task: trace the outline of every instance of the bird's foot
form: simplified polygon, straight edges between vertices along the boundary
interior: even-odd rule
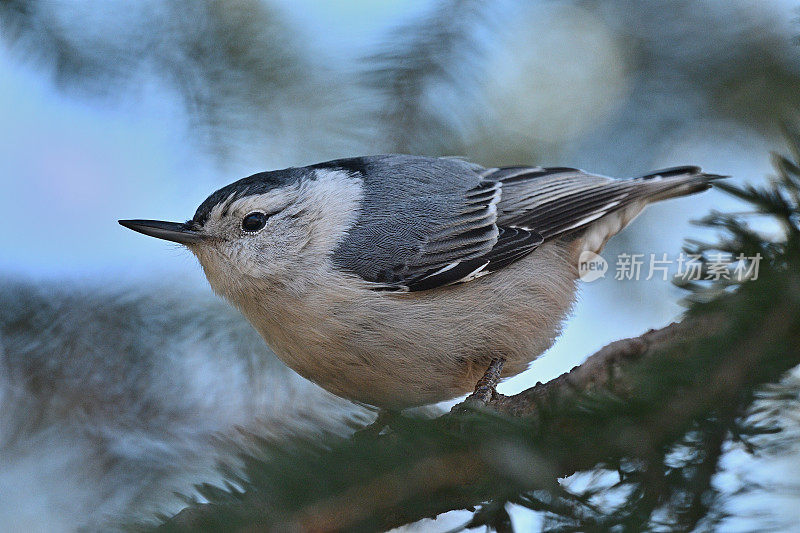
[[[497,393],[495,389],[499,381],[505,359],[503,358],[493,358],[483,376],[477,382],[473,393],[467,397],[463,403],[466,406],[486,406]]]

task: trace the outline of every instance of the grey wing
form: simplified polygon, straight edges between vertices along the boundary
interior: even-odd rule
[[[497,241],[487,253],[471,258],[460,258],[450,262],[439,268],[422,272],[417,276],[405,280],[403,284],[406,289],[412,291],[425,290],[441,286],[470,281],[503,268],[528,254],[537,248],[544,240],[538,232],[526,229],[510,227],[499,227]]]
[[[542,242],[542,237],[534,231],[496,226],[497,205],[501,198],[502,187],[499,181],[481,178],[480,173],[486,170],[461,160],[391,155],[360,158],[357,164],[347,161],[348,170],[358,173],[364,183],[364,195],[357,220],[333,255],[334,264],[369,281],[375,289],[417,291],[470,280],[498,269],[532,250]],[[330,167],[343,164],[331,161]]]
[[[496,179],[502,183],[503,196],[498,208],[498,223],[534,229],[546,239],[583,227],[621,205],[632,190],[631,182],[586,173],[577,169],[562,167],[543,168],[539,167],[508,167],[510,168],[491,169],[486,172],[487,179]]]
[[[537,231],[525,228],[497,225],[497,206],[502,194],[501,184],[496,181],[481,179],[477,184],[463,193],[459,202],[449,208],[443,221],[436,230],[428,232],[419,242],[417,250],[398,264],[394,272],[396,279],[384,279],[384,289],[416,291],[470,281],[504,267],[531,252],[545,240]]]
[[[619,179],[590,174],[577,169],[561,167],[548,168],[534,167],[514,167],[489,169],[483,173],[486,179],[497,180],[502,184],[503,195],[498,205],[498,225],[518,226],[535,230],[541,234],[545,240],[585,228],[593,222],[606,215],[637,203],[642,206],[649,202],[692,193],[707,189],[710,181],[719,177],[702,173],[698,167],[685,166],[665,169],[632,179]]]
[[[521,248],[531,243],[531,239],[525,239],[520,232],[508,231],[496,226],[497,209],[496,205],[500,198],[501,188],[498,182],[482,180],[476,186],[463,192],[460,202],[447,208],[446,215],[435,228],[431,228],[416,240],[414,248],[403,256],[395,256],[392,270],[383,272],[383,279],[375,280],[383,284],[382,289],[417,291],[470,280],[490,272],[489,264],[496,265],[505,264],[518,253]],[[409,234],[417,235],[418,224],[410,231],[405,231],[397,242],[408,242]],[[542,240],[537,234],[533,244],[538,245]],[[398,234],[403,231],[403,227],[397,227]]]
[[[545,240],[584,228],[604,215],[638,202],[685,194],[708,187],[709,176],[702,174],[697,167],[679,167],[632,179],[615,179],[590,174],[571,168],[514,167],[486,169],[457,160],[402,156],[377,156],[362,159],[359,164],[365,192],[360,216],[334,255],[334,262],[344,269],[356,273],[379,289],[417,291],[472,280],[500,269],[532,252]]]
[[[585,226],[623,204],[626,198],[631,198],[631,182],[593,175],[572,168],[508,167],[484,170],[482,174],[484,188],[493,187],[499,194],[493,223],[498,229],[498,238],[490,250],[476,257],[456,256],[449,262],[442,261],[438,270],[423,270],[403,282],[409,290],[422,290],[444,285],[469,281],[498,270],[529,254],[547,239]],[[457,251],[455,247],[445,245],[449,251]]]
[[[584,229],[605,215],[634,205],[637,212],[648,202],[692,193],[709,188],[709,181],[719,177],[702,173],[698,167],[687,166],[666,169],[633,179],[618,179],[590,174],[577,169],[562,167],[513,167],[483,170],[484,187],[500,188],[501,194],[496,206],[497,214],[494,222],[498,228],[498,237],[490,251],[476,257],[460,258],[436,271],[426,273],[405,282],[409,290],[421,290],[443,285],[468,281],[500,269],[529,254],[546,240]]]
[[[418,290],[423,282],[427,288],[448,282],[464,268],[462,264],[489,253],[496,244],[500,233],[495,223],[501,188],[498,182],[482,179],[478,173],[484,169],[460,160],[394,155],[360,158],[358,166],[348,162],[348,167],[363,180],[363,194],[359,216],[333,255],[334,264],[375,284],[375,289]],[[330,165],[342,165],[339,161]]]
[[[497,182],[483,180],[463,194],[463,200],[455,209],[451,209],[445,223],[435,230],[426,235],[420,243],[418,250],[407,259],[400,285],[407,290],[422,290],[457,282],[472,279],[483,271],[486,262],[482,258],[492,251],[497,244],[500,232],[495,223],[497,212],[496,205],[500,198],[501,188]]]
[[[592,175],[572,168],[508,167],[496,169],[482,169],[480,182],[466,194],[463,212],[451,218],[454,223],[431,235],[410,262],[401,283],[406,290],[423,290],[445,285],[469,281],[498,270],[529,254],[546,239],[585,226],[623,203],[630,187],[627,181]],[[458,221],[467,213],[474,213],[485,227],[453,231],[461,227]],[[496,228],[496,238],[492,241],[484,239],[479,230],[487,228]]]

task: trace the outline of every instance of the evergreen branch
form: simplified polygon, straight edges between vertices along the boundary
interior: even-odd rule
[[[721,319],[693,318],[635,338],[612,343],[567,374],[512,397],[498,398],[489,405],[510,419],[492,412],[455,412],[433,420],[398,419],[390,432],[369,443],[368,462],[390,461],[367,479],[320,501],[315,499],[286,516],[282,508],[256,509],[257,516],[264,518],[275,512],[263,530],[287,527],[318,531],[387,529],[456,509],[470,508],[491,500],[536,489],[555,490],[557,479],[578,471],[616,463],[626,457],[653,458],[698,420],[717,417],[731,420],[741,415],[755,386],[778,379],[782,373],[800,363],[800,299],[794,297],[790,308],[778,307],[758,320],[760,332],[753,340],[734,334],[739,323],[720,328]],[[248,508],[253,502],[247,497],[237,504],[222,503],[231,513],[220,523],[208,516],[219,516],[219,504],[195,508],[180,518],[182,525],[205,528],[250,523],[230,507]],[[698,507],[716,469],[717,451],[701,464],[703,479],[694,484],[695,495],[684,514],[694,524],[704,514]],[[329,470],[371,468],[323,451],[314,461],[317,468]],[[783,339],[785,350],[776,353],[763,349],[777,339]],[[337,444],[355,454],[361,443],[345,440]],[[429,453],[452,438],[452,453]],[[720,435],[725,435],[724,425],[716,431],[712,450],[719,450]],[[658,489],[647,507],[653,508],[661,502]],[[413,453],[414,460],[403,461],[402,450]],[[720,343],[731,348],[707,351]],[[166,530],[180,530],[173,521]],[[663,406],[656,398],[669,398]],[[664,365],[673,369],[665,376]]]

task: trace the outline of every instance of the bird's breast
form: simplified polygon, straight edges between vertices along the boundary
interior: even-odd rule
[[[546,245],[518,263],[472,282],[428,291],[400,294],[372,291],[345,278],[301,294],[276,291],[255,296],[239,307],[280,359],[301,375],[340,396],[382,407],[400,408],[450,399],[469,392],[493,357],[504,357],[507,362],[504,376],[513,375],[525,369],[530,362],[552,344],[574,300],[575,267],[568,266],[564,248]]]

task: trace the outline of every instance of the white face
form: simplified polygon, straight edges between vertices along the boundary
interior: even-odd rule
[[[253,286],[289,286],[298,287],[322,276],[322,271],[330,266],[330,256],[357,216],[361,194],[361,182],[342,171],[316,170],[317,178],[274,189],[266,193],[225,200],[213,208],[207,220],[199,232],[214,238],[188,246],[197,256],[214,290],[234,300],[243,293],[250,292]]]

